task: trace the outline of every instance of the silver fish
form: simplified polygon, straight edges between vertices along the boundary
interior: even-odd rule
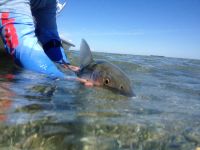
[[[123,95],[132,97],[133,96],[135,95],[133,91],[133,90],[130,79],[128,77],[120,68],[113,64],[105,60],[95,60],[94,62],[93,57],[91,51],[86,41],[83,38],[80,48],[80,70],[77,74],[78,77],[85,79],[92,82],[95,85],[104,87],[113,91],[115,91]]]

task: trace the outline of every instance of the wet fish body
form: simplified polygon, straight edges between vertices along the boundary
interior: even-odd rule
[[[95,60],[94,62],[93,57],[91,51],[86,41],[83,39],[81,44],[80,51],[80,71],[76,74],[81,78],[86,79],[93,82],[95,84],[93,85],[101,86],[124,95],[132,97],[134,94],[132,88],[131,82],[127,75],[117,66],[105,60]]]

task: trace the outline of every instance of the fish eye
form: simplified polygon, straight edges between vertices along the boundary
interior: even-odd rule
[[[106,78],[104,82],[106,85],[110,83],[110,81],[107,77],[107,80]]]
[[[124,89],[123,85],[120,85],[120,89],[123,90]]]

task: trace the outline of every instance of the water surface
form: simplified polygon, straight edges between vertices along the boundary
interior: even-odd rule
[[[14,65],[6,55],[0,52],[0,149],[4,150],[11,149],[16,150],[20,149],[59,150],[79,149],[84,150],[150,150],[154,149],[159,150],[194,150],[200,146],[200,60],[182,59],[151,56],[124,55],[101,53],[95,53],[95,58],[103,58],[117,65],[128,74],[133,84],[134,90],[137,96],[132,98],[126,97],[98,87],[92,88],[87,88],[75,81],[60,80],[56,80],[46,76],[17,68]],[[78,64],[78,52],[71,51],[72,64]]]

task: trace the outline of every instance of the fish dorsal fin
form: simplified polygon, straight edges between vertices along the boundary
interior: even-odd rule
[[[93,59],[91,51],[88,44],[87,43],[83,38],[81,43],[80,50],[80,67],[82,68],[87,66],[94,61],[93,60]]]

